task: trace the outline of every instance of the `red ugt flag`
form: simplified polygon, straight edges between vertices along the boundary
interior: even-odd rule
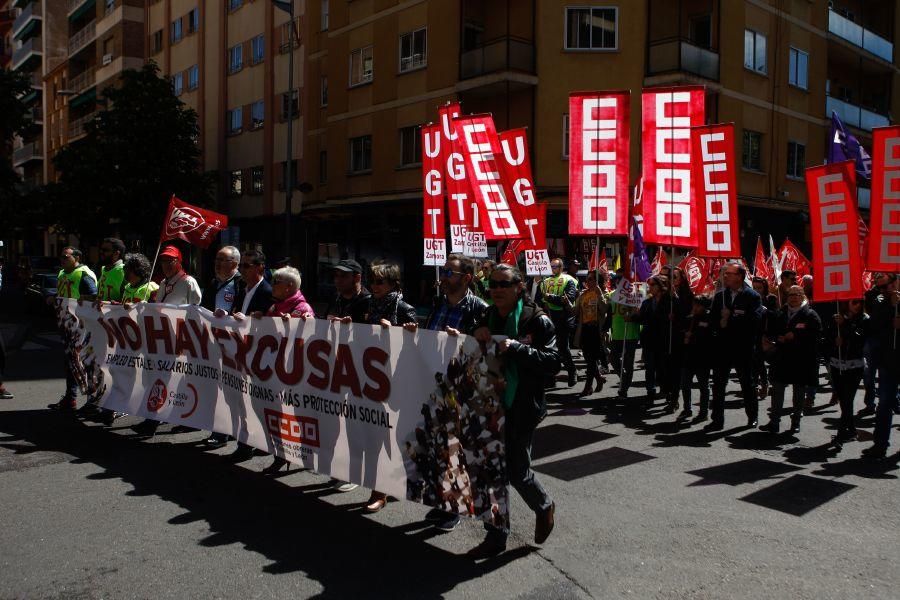
[[[216,212],[191,205],[179,199],[173,195],[170,200],[161,234],[160,243],[174,239],[179,239],[202,248],[207,248],[217,234],[228,226],[228,216]]]

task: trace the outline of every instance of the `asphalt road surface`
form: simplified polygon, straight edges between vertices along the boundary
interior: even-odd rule
[[[479,524],[467,521],[451,533],[439,533],[422,521],[427,508],[400,500],[374,516],[362,512],[369,490],[340,493],[330,490],[325,477],[298,470],[272,478],[258,472],[271,461],[263,455],[236,465],[227,458],[235,446],[205,452],[202,432],[172,433],[166,424],[152,441],[137,441],[129,427],[136,419],[124,418],[109,429],[45,409],[63,390],[61,348],[48,326],[29,329],[0,324],[5,339],[17,338],[6,377],[16,399],[0,402],[0,598],[574,598],[900,598],[900,486],[897,454],[877,464],[858,459],[865,442],[849,443],[839,451],[828,447],[839,414],[824,386],[817,399],[817,415],[804,418],[801,434],[775,437],[743,427],[746,420],[732,385],[725,431],[705,435],[700,425],[678,424],[659,399],[649,410],[610,411],[602,399],[616,394],[613,375],[605,392],[575,404],[575,391],[561,387],[550,396],[550,414],[535,435],[535,463],[538,475],[557,503],[557,527],[542,548],[533,544],[534,517],[514,491],[509,551],[495,559],[475,562],[464,556],[485,534]],[[865,438],[871,439],[871,418],[860,421]]]

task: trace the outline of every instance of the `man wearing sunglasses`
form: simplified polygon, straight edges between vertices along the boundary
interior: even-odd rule
[[[576,370],[570,347],[570,334],[574,329],[574,317],[569,313],[578,295],[578,285],[575,278],[564,272],[562,259],[556,258],[551,261],[552,275],[544,279],[540,287],[542,303],[555,329],[557,346],[562,362],[568,373],[568,385],[572,388],[576,383]]]

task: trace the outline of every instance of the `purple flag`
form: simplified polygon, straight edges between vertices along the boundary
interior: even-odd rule
[[[844,126],[837,114],[832,111],[831,141],[828,146],[828,164],[848,160],[855,160],[857,175],[862,178],[871,179],[871,157],[853,135],[845,130]]]
[[[644,244],[640,229],[633,215],[631,219],[632,225],[628,245],[630,250],[628,258],[630,267],[629,272],[635,281],[645,281],[651,277],[651,267],[646,248]]]

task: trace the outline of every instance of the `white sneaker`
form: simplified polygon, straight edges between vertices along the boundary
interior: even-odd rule
[[[332,485],[332,489],[342,492],[349,492],[359,487],[357,484],[336,480]]]

